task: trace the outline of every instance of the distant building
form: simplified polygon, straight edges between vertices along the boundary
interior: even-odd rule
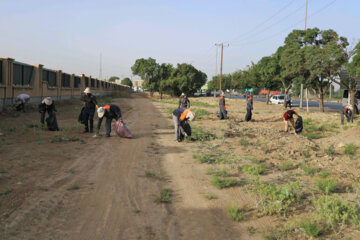
[[[133,80],[133,87],[142,88],[144,80]]]

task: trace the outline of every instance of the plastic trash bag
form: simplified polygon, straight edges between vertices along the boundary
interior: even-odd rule
[[[297,133],[301,133],[303,129],[303,121],[301,116],[299,116],[296,121],[295,124],[295,132]]]
[[[133,138],[133,136],[129,129],[126,127],[122,120],[118,119],[120,120],[117,120],[113,125],[113,127],[117,135],[124,138]]]

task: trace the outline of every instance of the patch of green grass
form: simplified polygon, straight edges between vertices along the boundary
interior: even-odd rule
[[[324,151],[328,156],[332,156],[335,155],[336,151],[335,153],[335,148],[333,144],[331,145],[327,148],[324,149]]]
[[[79,185],[78,184],[74,184],[72,185],[67,189],[70,190],[76,190],[80,189]]]
[[[194,141],[209,141],[213,140],[217,138],[216,135],[207,131],[205,131],[198,127],[194,126],[192,128],[191,140]]]
[[[331,174],[331,170],[324,170],[322,171],[317,175],[322,178],[326,178],[330,176]]]
[[[196,113],[196,119],[201,120],[199,119],[203,119],[206,116],[212,114],[204,109],[200,108],[195,108],[191,110]]]
[[[285,161],[280,164],[280,169],[283,171],[285,171],[293,169],[294,167],[293,163],[288,161]]]
[[[246,211],[244,209],[237,206],[231,206],[227,208],[227,213],[230,218],[234,221],[240,222],[241,221],[245,220],[245,213]]]
[[[171,198],[173,194],[173,190],[168,188],[163,188],[160,193],[160,197],[156,198],[155,201],[157,203],[171,203]]]
[[[348,155],[354,155],[356,151],[357,147],[356,145],[352,143],[349,143],[345,145],[344,148],[344,153]]]
[[[213,176],[210,181],[212,185],[219,189],[228,188],[237,185],[237,181],[235,179],[231,178],[221,178],[214,176]]]
[[[313,204],[315,208],[316,212],[313,213],[315,219],[324,224],[327,228],[331,229],[334,233],[339,234],[350,224],[358,228],[360,227],[360,210],[359,206],[355,203],[351,203],[346,201],[342,199],[337,195],[323,195],[313,201]]]
[[[157,175],[156,173],[148,171],[145,171],[145,177],[154,179],[159,180],[163,180],[166,178]]]
[[[306,150],[302,152],[302,155],[306,158],[310,158],[311,156],[310,152],[308,151],[310,150]]]
[[[163,103],[174,104],[178,105],[179,101],[178,99],[152,99],[153,102],[158,102]],[[192,105],[192,102],[191,103]]]
[[[249,143],[247,139],[243,138],[242,137],[239,141],[240,145],[246,147],[250,144]]]
[[[210,168],[210,169],[207,170],[207,174],[209,175],[213,175],[219,177],[228,177],[229,175],[229,174],[225,168],[224,168],[221,170],[216,171],[216,170]]]
[[[294,204],[299,203],[303,197],[304,193],[300,184],[300,181],[290,182],[284,185],[279,185],[274,183],[270,184],[257,179],[252,187],[254,194],[254,199],[259,211],[266,215],[271,215],[276,214],[284,216],[291,210],[295,210]]]
[[[306,234],[311,237],[317,238],[323,234],[324,229],[322,226],[315,222],[307,219],[300,222],[299,226],[305,233]]]
[[[216,197],[215,196],[210,194],[206,194],[205,197],[206,199],[211,200],[216,199]]]
[[[255,233],[256,233],[257,229],[252,226],[250,226],[246,228],[248,233],[251,235]]]
[[[172,107],[167,107],[167,112],[168,114],[172,114],[175,109],[176,111],[176,108]]]
[[[264,154],[268,154],[270,151],[269,147],[265,144],[261,147],[261,151],[262,150]]]
[[[76,172],[75,168],[70,168],[70,169],[66,171],[69,173],[75,174],[74,173]]]
[[[334,179],[328,178],[321,178],[316,181],[316,187],[320,192],[328,194],[334,192],[338,186],[338,181]]]
[[[303,164],[300,166],[300,170],[301,168],[307,176],[314,176],[315,174],[316,173],[320,171],[320,168],[315,167],[309,164]]]
[[[0,192],[0,195],[4,197],[5,196],[11,193],[12,191],[12,189],[7,188],[5,189],[4,190]]]
[[[0,169],[0,174],[4,173],[8,173],[7,172],[5,169],[1,168]]]
[[[256,167],[249,165],[243,165],[241,169],[246,173],[252,175],[260,175],[264,173],[266,169],[266,165],[264,164],[260,164],[260,165]]]
[[[203,102],[195,101],[191,101],[191,106],[206,107],[217,107],[216,105]]]

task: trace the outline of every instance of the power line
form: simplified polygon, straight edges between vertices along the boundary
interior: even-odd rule
[[[291,1],[279,10],[274,14],[259,24],[254,27],[253,29],[244,34],[239,35],[237,36],[233,39],[227,42],[231,42],[236,40],[240,37],[244,37],[244,35],[248,35],[253,32],[258,28],[262,26],[269,21],[275,17],[283,11],[294,2],[297,0],[293,0]]]
[[[288,18],[292,16],[296,13],[303,9],[303,8],[305,5],[306,4],[302,4],[302,5],[284,17],[280,19],[274,23],[268,26],[266,26],[262,28],[258,31],[257,31],[253,34],[250,35],[250,37],[247,37],[240,40],[242,42],[247,40],[264,32],[264,31],[268,31],[270,29],[283,21]]]
[[[274,34],[257,41],[248,42],[241,44],[234,44],[231,46],[240,46],[256,44],[261,42],[266,41],[273,38],[290,29],[303,22],[303,19],[302,19],[298,21],[285,29],[282,30]],[[337,1],[338,0],[334,0],[332,1],[321,8],[315,12],[308,16],[309,20],[310,18],[315,16],[323,11],[329,7]]]

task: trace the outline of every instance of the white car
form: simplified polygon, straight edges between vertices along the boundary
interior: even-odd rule
[[[273,95],[269,100],[270,103],[273,104],[284,104],[284,95]]]

